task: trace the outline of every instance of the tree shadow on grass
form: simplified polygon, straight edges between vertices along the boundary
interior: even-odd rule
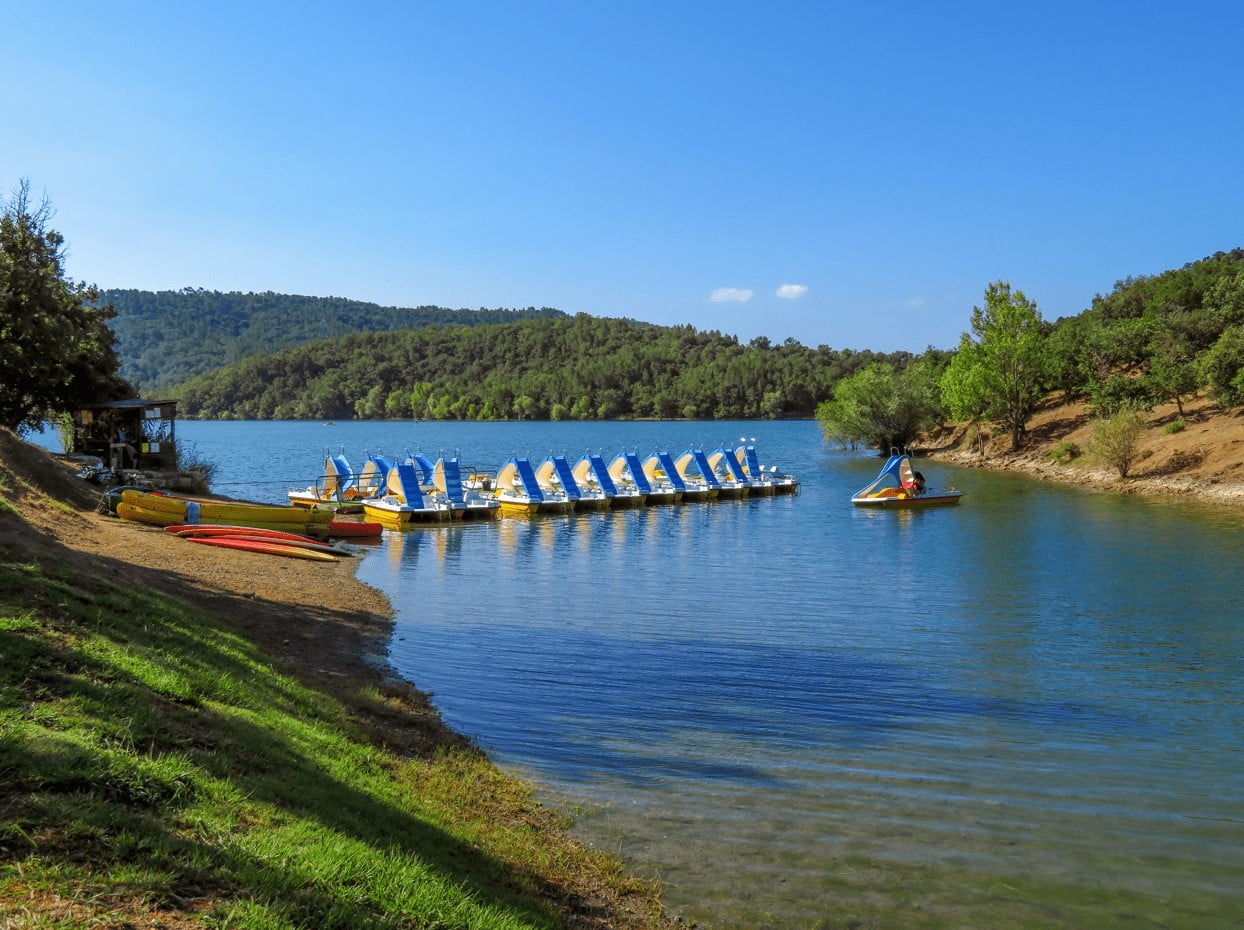
[[[97,833],[103,858],[109,853],[108,833],[125,821],[143,822],[143,846],[174,851],[162,861],[170,901],[209,895],[219,900],[263,901],[290,913],[299,925],[356,927],[414,917],[387,913],[370,896],[366,880],[348,886],[321,881],[296,848],[283,857],[247,852],[247,832],[206,841],[169,828],[191,799],[178,779],[162,785],[159,777],[130,770],[118,758],[117,745],[152,760],[174,753],[200,772],[188,781],[226,783],[259,812],[301,826],[290,835],[313,836],[318,843],[369,846],[400,875],[400,862],[416,859],[447,883],[461,887],[476,904],[501,910],[524,923],[549,926],[572,895],[537,873],[498,859],[413,814],[401,802],[402,787],[381,774],[376,795],[341,780],[329,770],[341,760],[324,758],[344,730],[363,764],[384,765],[361,747],[391,741],[368,725],[366,701],[346,708],[351,722],[342,721],[338,694],[325,683],[378,684],[383,676],[354,669],[336,680],[327,666],[358,661],[352,656],[323,655],[319,670],[278,658],[283,674],[302,678],[302,689],[271,670],[272,657],[247,638],[244,618],[235,631],[198,612],[207,602],[213,617],[273,612],[293,623],[338,624],[355,630],[359,617],[322,609],[311,618],[278,603],[228,594],[195,595],[189,602],[167,593],[185,584],[176,572],[142,568],[105,557],[88,557],[51,542],[39,558],[54,586],[35,585],[6,568],[0,588],[3,605],[31,611],[41,623],[69,631],[84,624],[94,598],[113,600],[108,618],[81,633],[102,635],[118,646],[117,657],[140,652],[149,671],[136,673],[126,658],[113,663],[72,645],[74,636],[40,638],[5,629],[2,655],[16,656],[20,645],[27,668],[5,680],[11,698],[21,690],[30,704],[72,700],[88,726],[109,737],[112,747],[52,739],[6,740],[0,747],[0,770],[15,792],[1,802],[31,818],[54,797],[92,799],[80,809],[99,823],[68,826],[73,835]],[[291,715],[298,723],[284,732],[265,723],[273,710]],[[431,732],[395,742],[428,748],[441,728],[437,720]],[[389,734],[403,729],[400,710],[385,704]],[[0,859],[15,855],[17,846],[6,836],[0,844]],[[157,665],[154,683],[140,678]],[[445,736],[443,742],[461,746],[466,741]]]

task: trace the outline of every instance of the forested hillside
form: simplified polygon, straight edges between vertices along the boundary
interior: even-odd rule
[[[1042,318],[1035,301],[1003,280],[988,285],[982,306],[974,307],[957,349],[941,358],[930,352],[901,371],[872,365],[834,387],[834,396],[818,407],[817,415],[827,436],[844,442],[867,444],[881,451],[904,447],[921,434],[949,420],[973,424],[973,434],[982,436],[997,428],[1007,434],[1012,452],[1023,447],[1029,420],[1051,392],[1061,393],[1064,403],[1086,401],[1092,415],[1122,435],[1143,423],[1143,413],[1170,402],[1182,418],[1185,401],[1202,394],[1228,408],[1244,405],[1244,249],[1219,253],[1158,275],[1119,280],[1110,294],[1096,297],[1087,311],[1049,323]]]
[[[762,338],[743,346],[731,335],[582,315],[571,318],[541,319],[496,326],[464,327],[431,326],[416,330],[344,336],[246,360],[222,370],[199,376],[176,390],[181,416],[205,418],[284,419],[404,418],[469,419],[750,418],[810,416],[840,378],[875,360],[905,367],[911,355],[810,349],[792,340],[774,347]]]
[[[977,387],[986,384],[991,355],[1006,338],[998,321],[985,325],[983,346],[966,335],[958,353],[931,351],[914,367],[912,354],[807,348],[792,340],[776,346],[761,338],[742,346],[734,336],[546,310],[493,311],[402,310],[331,298],[225,294],[189,290],[159,294],[111,291],[104,298],[118,307],[117,330],[130,377],[180,396],[182,416],[210,418],[422,418],[451,419],[762,418],[809,416],[834,393],[839,381],[878,361],[926,394],[920,405],[934,418],[950,416],[945,392],[949,374]],[[1078,316],[1044,322],[1033,302],[1025,311],[1037,329],[1023,359],[1030,399],[1012,426],[1022,440],[1023,420],[1038,396],[1053,390],[1088,399],[1099,414],[1207,393],[1230,407],[1244,403],[1244,250],[1236,248],[1155,276],[1125,279]],[[989,421],[1001,389],[969,392],[980,404],[952,413],[957,419]],[[1010,286],[1000,282],[985,293],[1011,298]],[[888,410],[900,392],[887,387],[880,407]],[[174,388],[174,374],[201,373]]]
[[[122,375],[149,396],[195,376],[262,352],[271,352],[338,335],[417,328],[430,325],[465,326],[516,322],[524,319],[565,317],[562,312],[551,308],[457,310],[438,307],[398,308],[340,298],[261,293],[220,292],[189,288],[176,291],[105,290],[100,295],[99,305],[113,304],[117,314],[110,324],[117,336]]]
[[[1048,390],[1062,389],[1069,397],[1088,397],[1098,411],[1110,411],[1124,404],[1147,407],[1164,402],[1182,403],[1183,399],[1203,390],[1229,407],[1244,403],[1244,250],[1238,247],[1154,276],[1130,278],[1117,282],[1111,294],[1095,297],[1090,308],[1079,315],[1057,321],[1046,339]]]

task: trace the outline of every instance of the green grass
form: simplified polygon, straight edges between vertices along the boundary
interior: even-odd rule
[[[1080,457],[1081,451],[1079,447],[1076,443],[1068,441],[1061,442],[1049,453],[1051,460],[1059,464],[1066,464]]]
[[[623,874],[565,839],[550,842],[550,815],[535,806],[527,787],[503,776],[478,754],[463,749],[428,760],[399,759],[373,744],[338,700],[276,673],[253,646],[207,617],[162,596],[87,582],[87,588],[30,564],[0,564],[0,926],[59,927],[136,923],[136,917],[236,928],[514,928],[563,926],[563,914],[555,905],[576,870],[593,869],[625,885]]]

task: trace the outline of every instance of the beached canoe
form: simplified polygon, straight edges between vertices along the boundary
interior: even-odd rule
[[[161,510],[182,514],[185,518],[180,523],[228,523],[249,525],[253,522],[280,523],[327,524],[334,516],[331,512],[290,506],[200,498],[181,497],[162,493],[127,490],[122,493],[122,500],[149,510]]]
[[[221,537],[215,536],[202,536],[198,537],[186,537],[190,542],[243,551],[320,561],[336,562],[336,557],[331,554],[312,550],[277,540],[268,540],[256,538]]]
[[[154,526],[165,527],[172,525],[181,525],[186,523],[186,515],[171,509],[152,509],[123,499],[117,506],[117,515],[128,520]],[[248,527],[293,533],[304,535],[310,532],[323,533],[327,527],[317,524],[308,524],[305,519],[299,522],[281,522],[249,521],[244,524],[239,524],[235,521],[229,525],[244,525]]]
[[[264,539],[341,556],[352,556],[351,552],[301,534],[241,526],[217,525],[176,525],[165,527],[165,532],[184,538],[198,538],[202,537]]]

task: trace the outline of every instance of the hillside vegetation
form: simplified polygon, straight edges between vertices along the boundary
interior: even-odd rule
[[[957,352],[930,349],[921,355],[806,347],[793,340],[774,345],[762,337],[744,345],[731,335],[547,310],[495,311],[398,310],[334,299],[184,292],[105,292],[118,308],[116,327],[124,370],[143,381],[148,371],[181,401],[181,415],[200,418],[295,419],[383,418],[448,419],[771,418],[812,416],[820,408],[859,419],[858,411],[822,406],[835,399],[841,381],[864,374],[890,397],[895,383],[919,403],[920,421],[998,420],[998,398],[1009,393],[1006,425],[1018,450],[1037,400],[1053,391],[1088,403],[1097,415],[1184,401],[1201,392],[1229,408],[1244,403],[1244,250],[1235,248],[1154,276],[1124,279],[1077,316],[1043,321],[1035,303],[1002,281],[988,287],[985,312],[976,307]],[[868,417],[894,419],[883,398],[864,398],[879,410]],[[1008,317],[1027,328],[1022,340],[1002,321]],[[196,372],[196,376],[174,386],[172,378]]]
[[[1111,294],[1095,297],[1090,308],[1077,316],[1057,321],[1047,339],[1048,364],[1046,388],[1063,391],[1067,398],[1086,397],[1096,409],[1108,411],[1126,403],[1146,407],[1170,401],[1180,410],[1185,399],[1204,390],[1228,407],[1244,404],[1244,249],[1233,249],[1154,276],[1130,278],[1117,282]]]
[[[760,338],[745,346],[729,335],[578,314],[574,318],[542,319],[487,327],[427,327],[420,330],[343,336],[270,355],[260,355],[192,380],[176,389],[182,416],[203,418],[292,419],[392,418],[463,419],[766,418],[809,416],[839,378],[874,360],[905,366],[911,355],[810,349],[792,340],[775,346]]]
[[[989,284],[982,306],[975,306],[954,353],[927,352],[900,371],[884,365],[871,365],[834,386],[834,396],[820,405],[816,414],[828,439],[874,447],[881,453],[908,446],[919,436],[952,422],[968,426],[965,435],[1006,433],[1011,453],[1025,449],[1032,420],[1051,394],[1059,394],[1064,404],[1083,402],[1094,422],[1093,446],[1114,445],[1113,463],[1125,477],[1136,450],[1134,440],[1153,408],[1169,402],[1181,418],[1188,400],[1202,395],[1226,409],[1244,405],[1244,250],[1236,248],[1152,277],[1125,279],[1079,315],[1050,322],[1043,319],[1035,301],[1003,280]]]
[[[183,381],[259,353],[268,353],[326,338],[351,333],[412,329],[432,325],[474,326],[565,316],[561,311],[549,308],[456,310],[433,306],[400,308],[335,297],[315,297],[270,293],[224,293],[196,288],[175,291],[105,290],[98,297],[99,304],[113,306],[117,314],[110,325],[117,336],[122,376],[151,396]]]

